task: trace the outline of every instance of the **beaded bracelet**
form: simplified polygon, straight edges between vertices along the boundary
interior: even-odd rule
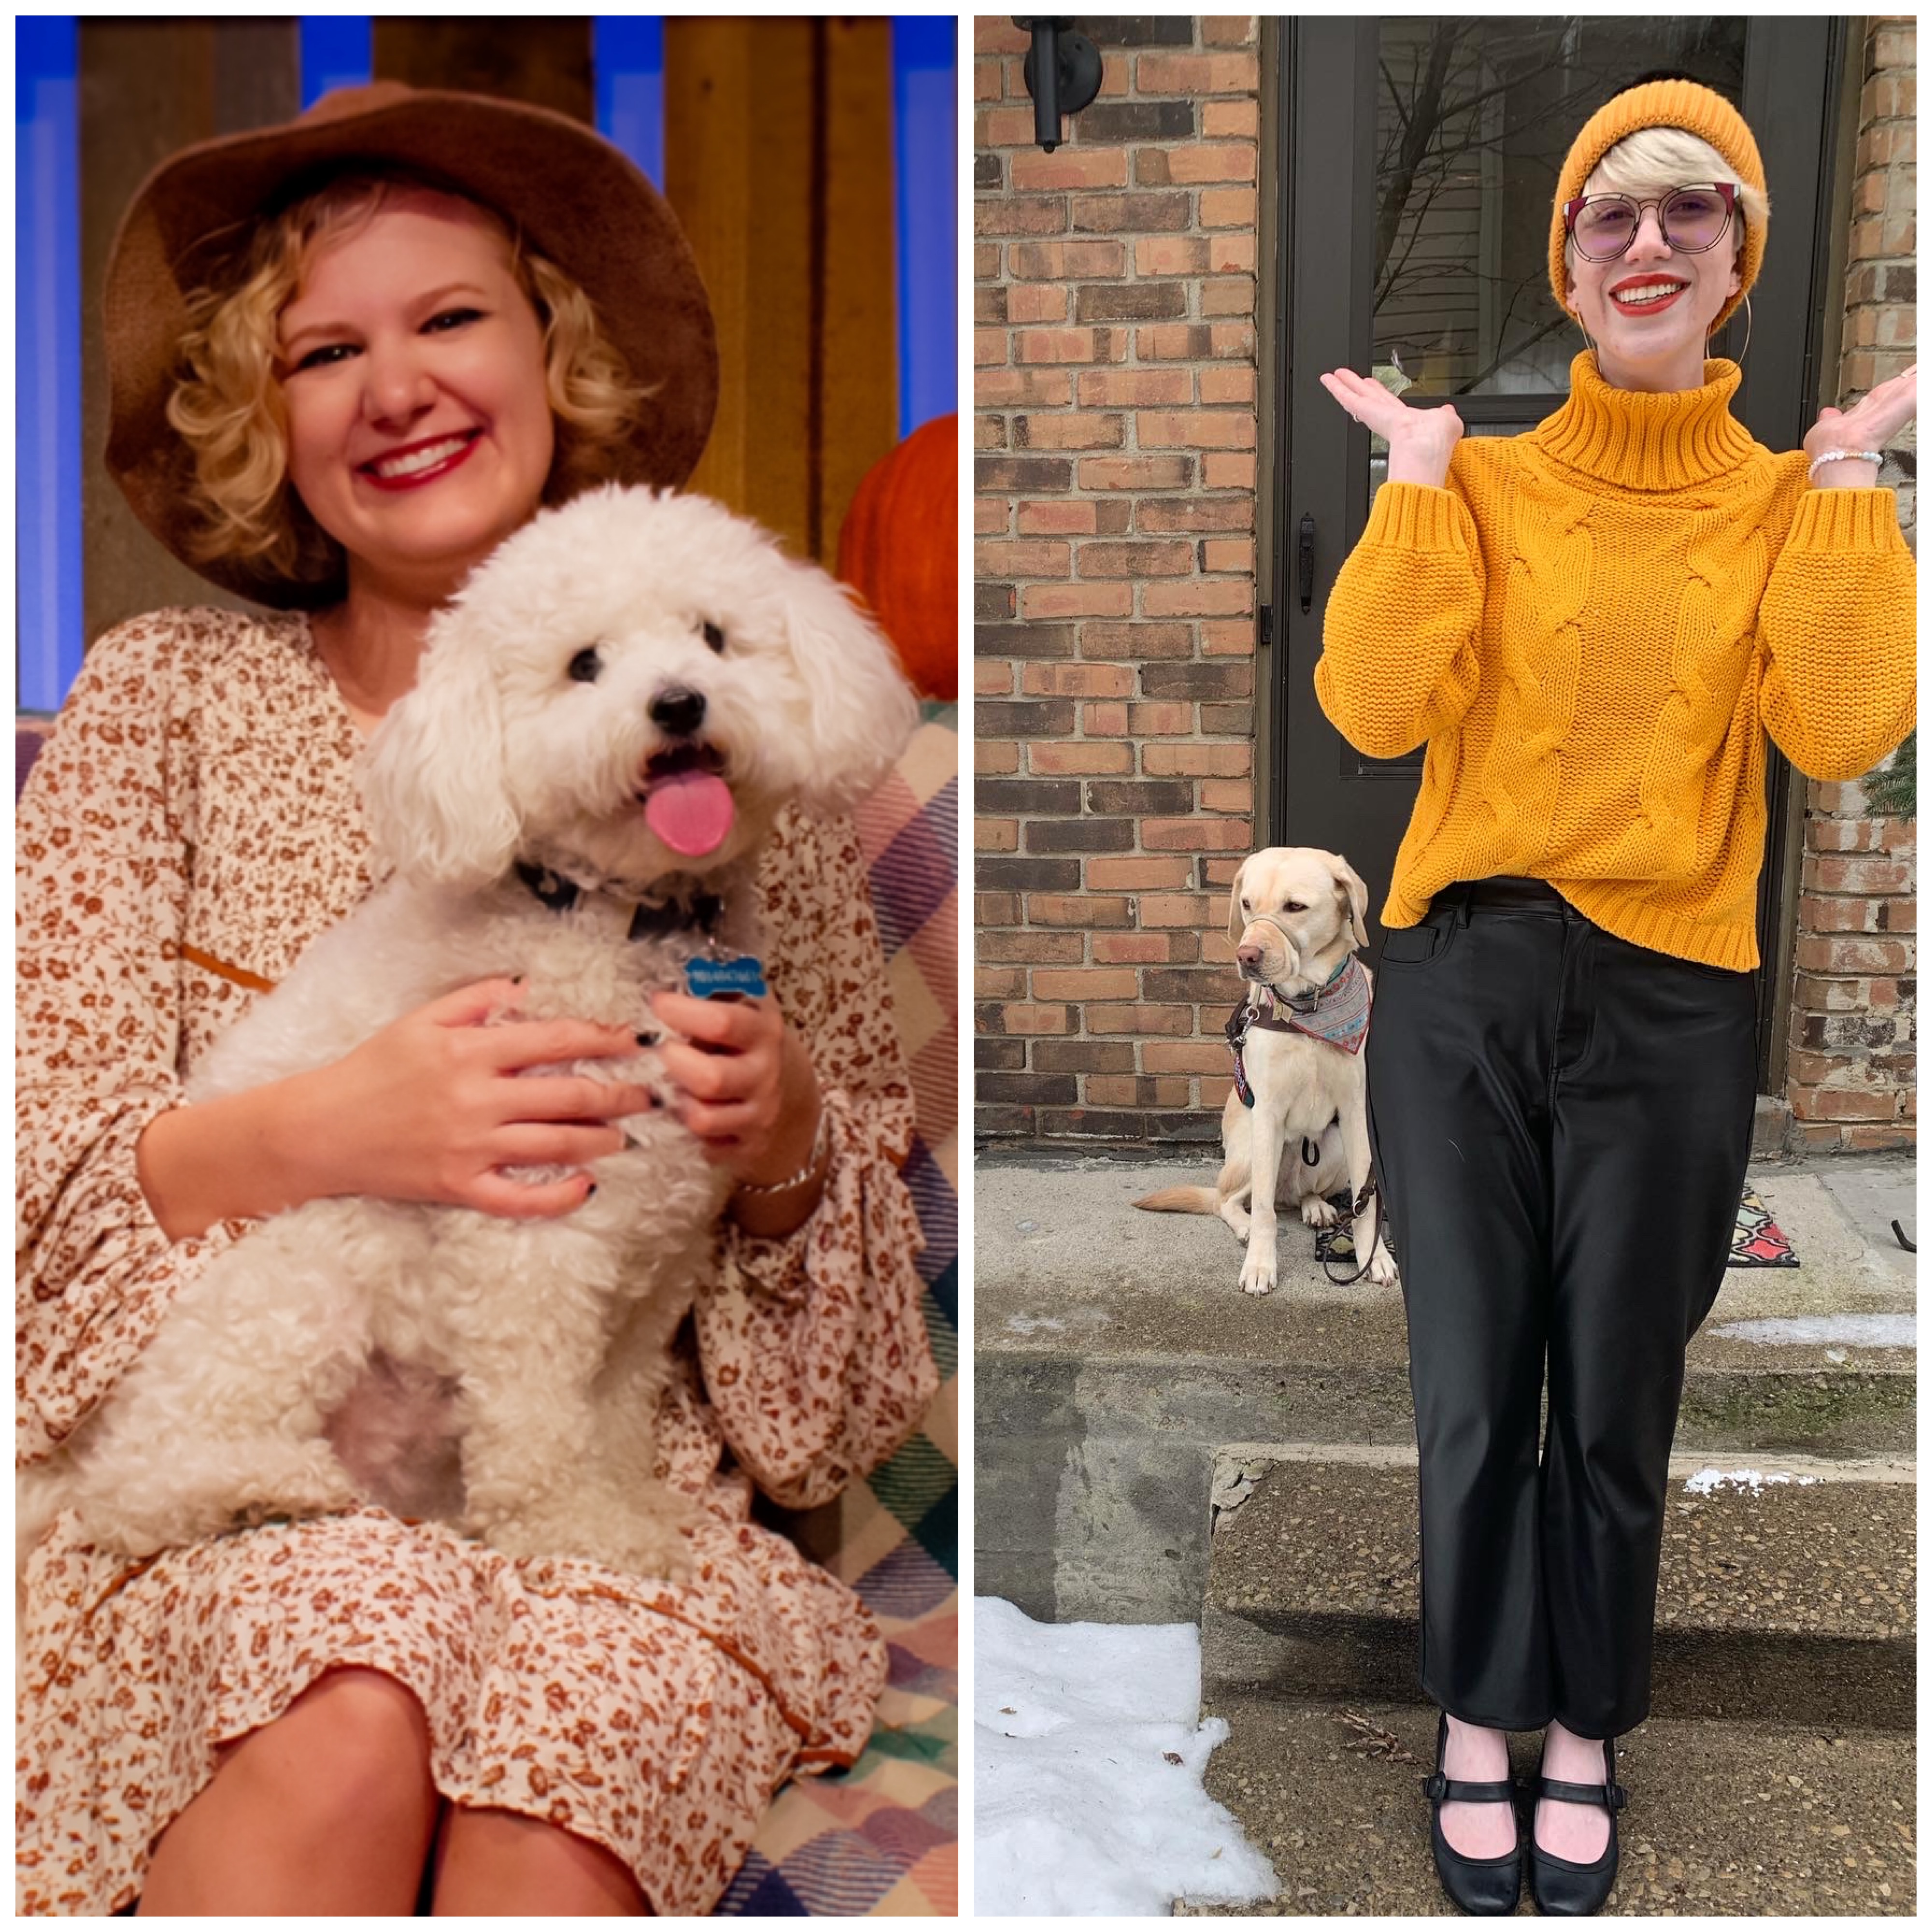
[[[738,1183],[736,1192],[741,1196],[765,1196],[781,1194],[800,1187],[812,1178],[821,1166],[830,1147],[830,1112],[821,1104],[811,1151],[805,1165],[792,1175],[770,1184]]]
[[[1883,453],[1877,451],[1832,451],[1822,454],[1811,461],[1808,468],[1808,481],[1824,464],[1840,460],[1851,460],[1869,462],[1875,465],[1882,466]]]

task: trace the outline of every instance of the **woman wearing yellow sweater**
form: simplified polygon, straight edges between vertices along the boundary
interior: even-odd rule
[[[1339,404],[1389,442],[1388,478],[1330,599],[1316,694],[1344,736],[1370,756],[1427,748],[1421,792],[1395,864],[1368,1067],[1376,1160],[1402,1266],[1420,1468],[1423,1686],[1442,1709],[1431,1838],[1444,1884],[1466,1910],[1506,1912],[1516,1900],[1521,1864],[1504,1732],[1546,1728],[1527,1856],[1542,1911],[1594,1912],[1616,1870],[1615,1738],[1646,1718],[1666,1478],[1688,1345],[1720,1288],[1748,1156],[1755,1093],[1754,901],[1766,831],[1764,732],[1814,778],[1856,778],[1901,742],[1914,716],[1913,576],[1877,454],[1914,412],[1911,372],[1820,418],[1800,454],[1768,452],[1730,413],[1741,372],[1703,350],[1756,277],[1768,224],[1762,166],[1749,128],[1714,92],[1672,79],[1629,89],[1587,123],[1562,167],[1551,223],[1552,285],[1588,340],[1563,406],[1524,436],[1466,441],[1453,408],[1414,409],[1348,370],[1322,378]],[[1547,1359],[1550,1424],[1539,1464],[1539,1402]]]

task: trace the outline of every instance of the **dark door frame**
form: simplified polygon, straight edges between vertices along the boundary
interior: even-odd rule
[[[1316,705],[1305,668],[1318,656],[1321,616],[1341,563],[1361,533],[1367,496],[1369,440],[1319,388],[1318,372],[1342,364],[1366,370],[1371,350],[1376,34],[1376,17],[1301,17],[1282,22],[1273,76],[1278,158],[1273,336],[1282,376],[1274,386],[1269,529],[1270,602],[1261,610],[1262,638],[1274,680],[1268,710],[1268,822],[1287,826],[1288,774],[1297,764],[1334,770],[1340,740]],[[1780,143],[1818,156],[1814,176],[1780,186],[1776,247],[1768,248],[1752,303],[1760,320],[1746,350],[1742,322],[1730,323],[1719,346],[1744,366],[1736,411],[1759,441],[1774,449],[1796,448],[1816,416],[1823,351],[1834,335],[1826,320],[1838,147],[1833,125],[1850,43],[1847,18],[1762,16],[1748,23],[1741,110],[1754,128],[1779,129]],[[1790,991],[1787,890],[1796,872],[1791,840],[1802,835],[1802,781],[1774,745],[1767,745],[1767,846],[1758,889],[1760,1091],[1781,1088]],[[1302,475],[1340,478],[1346,519],[1317,532],[1307,611],[1303,611],[1295,535],[1310,490],[1296,491],[1290,439],[1298,432]],[[1347,298],[1312,305],[1301,297],[1298,238],[1318,236],[1323,284],[1350,291]],[[1465,422],[1514,419],[1523,412],[1520,398],[1459,398]],[[1348,86],[1310,88],[1298,108],[1298,82],[1306,71],[1348,74]],[[1297,168],[1298,153],[1324,156],[1324,166]],[[1412,783],[1412,772],[1390,766],[1390,781]]]

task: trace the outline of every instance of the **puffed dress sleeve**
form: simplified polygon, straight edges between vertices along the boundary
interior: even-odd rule
[[[97,641],[21,796],[16,819],[16,1456],[24,1464],[47,1455],[104,1397],[150,1340],[177,1294],[244,1230],[244,1223],[223,1224],[196,1239],[172,1243],[150,1212],[136,1172],[136,1144],[150,1120],[182,1101],[178,966],[196,818],[192,745],[196,673],[182,646],[184,614],[165,612],[127,622]]]
[[[821,824],[789,814],[760,869],[770,980],[784,1013],[810,1052],[828,1118],[831,1150],[822,1198],[806,1222],[782,1239],[755,1238],[727,1221],[717,1278],[698,1299],[695,1320],[706,1389],[718,1424],[740,1465],[771,1499],[789,1508],[814,1508],[880,1462],[914,1432],[939,1384],[927,1338],[914,1256],[922,1245],[912,1202],[898,1172],[910,1148],[914,1108],[857,837],[849,820]]]

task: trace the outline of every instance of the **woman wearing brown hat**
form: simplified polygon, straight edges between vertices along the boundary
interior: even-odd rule
[[[1732,107],[1696,83],[1665,79],[1620,94],[1589,122],[1564,161],[1552,218],[1551,281],[1587,338],[1563,407],[1522,436],[1466,440],[1452,408],[1413,409],[1346,370],[1322,379],[1342,406],[1389,442],[1389,477],[1330,600],[1316,692],[1351,742],[1378,758],[1428,747],[1420,794],[1394,868],[1370,1058],[1372,1132],[1403,1275],[1420,1465],[1422,1682],[1444,1712],[1431,1796],[1432,1850],[1450,1896],[1472,1912],[1511,1910],[1522,1865],[1504,1732],[1546,1728],[1528,1851],[1532,1889],[1543,1912],[1588,1913],[1606,1898],[1616,1873],[1615,1738],[1646,1718],[1667,1463],[1689,1342],[1720,1288],[1750,1142],[1755,1084],[1755,895],[1766,830],[1763,733],[1811,776],[1853,778],[1901,742],[1914,715],[1913,575],[1877,454],[1914,412],[1910,374],[1820,419],[1798,454],[1762,449],[1730,413],[1738,368],[1705,357],[1706,341],[1748,292],[1761,262],[1769,212],[1756,142]],[[1550,1422],[1538,1457],[1546,1360]]]
[[[384,85],[331,97],[296,124],[205,145],[164,164],[136,196],[110,266],[110,466],[147,526],[205,574],[276,612],[161,611],[99,640],[21,802],[20,1388],[26,1462],[74,1432],[150,1340],[174,1297],[263,1214],[332,1192],[459,1202],[503,1215],[558,1215],[581,1202],[588,1175],[531,1188],[502,1178],[506,1163],[586,1163],[620,1144],[611,1119],[649,1104],[641,1089],[611,1085],[587,1118],[575,1083],[518,1073],[544,1062],[635,1048],[594,1025],[473,1023],[514,1000],[513,982],[492,980],[436,1002],[323,1072],[224,1101],[183,1106],[182,1082],[211,1040],[370,884],[352,767],[362,734],[411,684],[428,620],[473,565],[541,506],[602,478],[676,484],[697,460],[716,401],[716,357],[705,293],[675,220],[628,162],[577,123],[534,109]],[[722,1234],[721,1286],[700,1298],[695,1362],[660,1424],[674,1477],[707,1505],[687,1586],[496,1556],[435,1521],[437,1480],[350,1515],[264,1526],[128,1564],[56,1524],[26,1568],[17,1846],[24,1912],[408,1912],[423,1890],[440,1912],[701,1912],[716,1902],[778,1784],[858,1754],[885,1674],[884,1643],[858,1599],[748,1517],[752,1484],[788,1506],[819,1504],[906,1438],[935,1386],[912,1263],[916,1227],[898,1175],[910,1111],[854,839],[794,823],[762,874],[775,1000],[730,1006],[664,999],[663,1015],[710,1050],[666,1048],[689,1126],[739,1184]],[[440,1444],[445,1391],[406,1364],[382,1363],[331,1426],[342,1455],[402,1430]]]

